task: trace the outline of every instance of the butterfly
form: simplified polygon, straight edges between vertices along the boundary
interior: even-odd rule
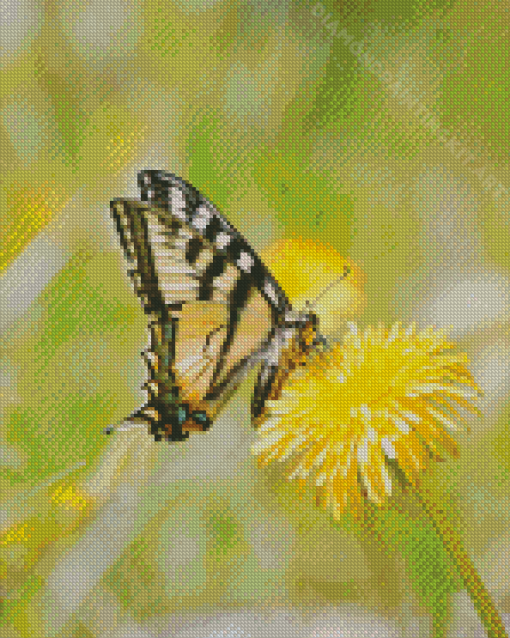
[[[149,318],[149,346],[142,354],[148,364],[147,401],[128,417],[124,428],[108,428],[107,432],[133,426],[147,427],[156,440],[178,441],[187,438],[190,432],[206,430],[253,366],[260,365],[251,405],[252,417],[255,425],[263,418],[266,400],[278,398],[284,381],[298,365],[304,365],[309,354],[321,341],[317,316],[310,310],[295,312],[284,292],[246,240],[195,187],[173,174],[155,170],[143,170],[138,176],[140,199],[116,199],[111,202],[111,210],[129,267],[128,273],[145,312]]]

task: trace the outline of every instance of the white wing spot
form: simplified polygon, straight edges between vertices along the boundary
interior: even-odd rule
[[[203,230],[207,227],[212,216],[210,211],[204,206],[201,206],[197,211],[195,216],[191,224],[198,230]]]
[[[275,305],[277,305],[279,301],[277,296],[276,291],[272,283],[271,282],[266,280],[265,284],[264,285],[264,291],[267,296],[272,300]]]
[[[184,196],[181,190],[177,188],[171,188],[171,211],[174,216],[183,221],[187,222],[186,209],[186,204]]]
[[[237,262],[238,266],[248,274],[251,270],[251,269],[254,264],[254,259],[249,253],[245,252],[241,252],[241,254]]]
[[[216,245],[218,249],[223,249],[229,244],[231,240],[231,236],[229,234],[222,232],[221,232],[217,234],[216,239]]]

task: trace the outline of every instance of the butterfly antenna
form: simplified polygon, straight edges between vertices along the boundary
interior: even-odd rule
[[[331,282],[325,289],[321,291],[319,295],[314,299],[312,303],[307,302],[308,309],[312,310],[316,305],[319,300],[336,285],[342,280],[346,278],[350,274],[351,270],[349,266],[345,265],[343,274],[336,279]]]

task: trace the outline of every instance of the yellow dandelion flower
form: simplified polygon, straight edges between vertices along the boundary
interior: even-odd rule
[[[468,362],[466,355],[448,353],[453,346],[442,331],[429,328],[417,333],[414,324],[405,330],[397,323],[389,330],[382,326],[366,329],[361,335],[352,323],[342,343],[312,359],[304,369],[291,376],[279,400],[267,402],[267,418],[260,427],[260,436],[253,449],[262,466],[275,460],[291,462],[288,479],[306,480],[313,476],[319,501],[326,507],[330,507],[336,519],[347,509],[357,516],[364,497],[377,504],[383,504],[391,494],[392,482],[388,469],[388,459],[394,459],[412,485],[416,486],[419,472],[427,467],[429,457],[440,458],[440,446],[454,456],[458,454],[456,443],[447,431],[468,425],[453,403],[479,415],[473,401],[480,393],[466,366]]]

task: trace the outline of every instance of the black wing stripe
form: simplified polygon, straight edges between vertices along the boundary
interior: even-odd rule
[[[265,403],[272,389],[278,370],[278,366],[265,362],[264,363],[259,373],[255,391],[252,400],[251,410],[253,419],[257,419],[262,414]]]
[[[158,285],[158,279],[154,267],[151,247],[149,243],[149,232],[146,218],[128,204],[120,202],[112,202],[112,211],[124,249],[130,261],[134,262],[136,270],[132,270],[132,276],[137,294],[142,300],[145,312],[149,314],[156,312],[162,317],[166,316],[164,300]],[[134,237],[141,237],[141,241],[133,241]]]
[[[189,240],[186,252],[185,257],[189,264],[194,264],[197,259],[202,248],[203,244],[201,237],[197,236]]]
[[[223,273],[226,265],[226,259],[224,255],[216,254],[205,270],[201,277],[198,295],[198,300],[203,301],[207,301],[211,299],[213,294],[214,279]]]
[[[220,218],[216,215],[214,215],[207,225],[204,230],[204,235],[207,240],[213,243],[218,233],[224,230],[223,226],[222,226]]]

